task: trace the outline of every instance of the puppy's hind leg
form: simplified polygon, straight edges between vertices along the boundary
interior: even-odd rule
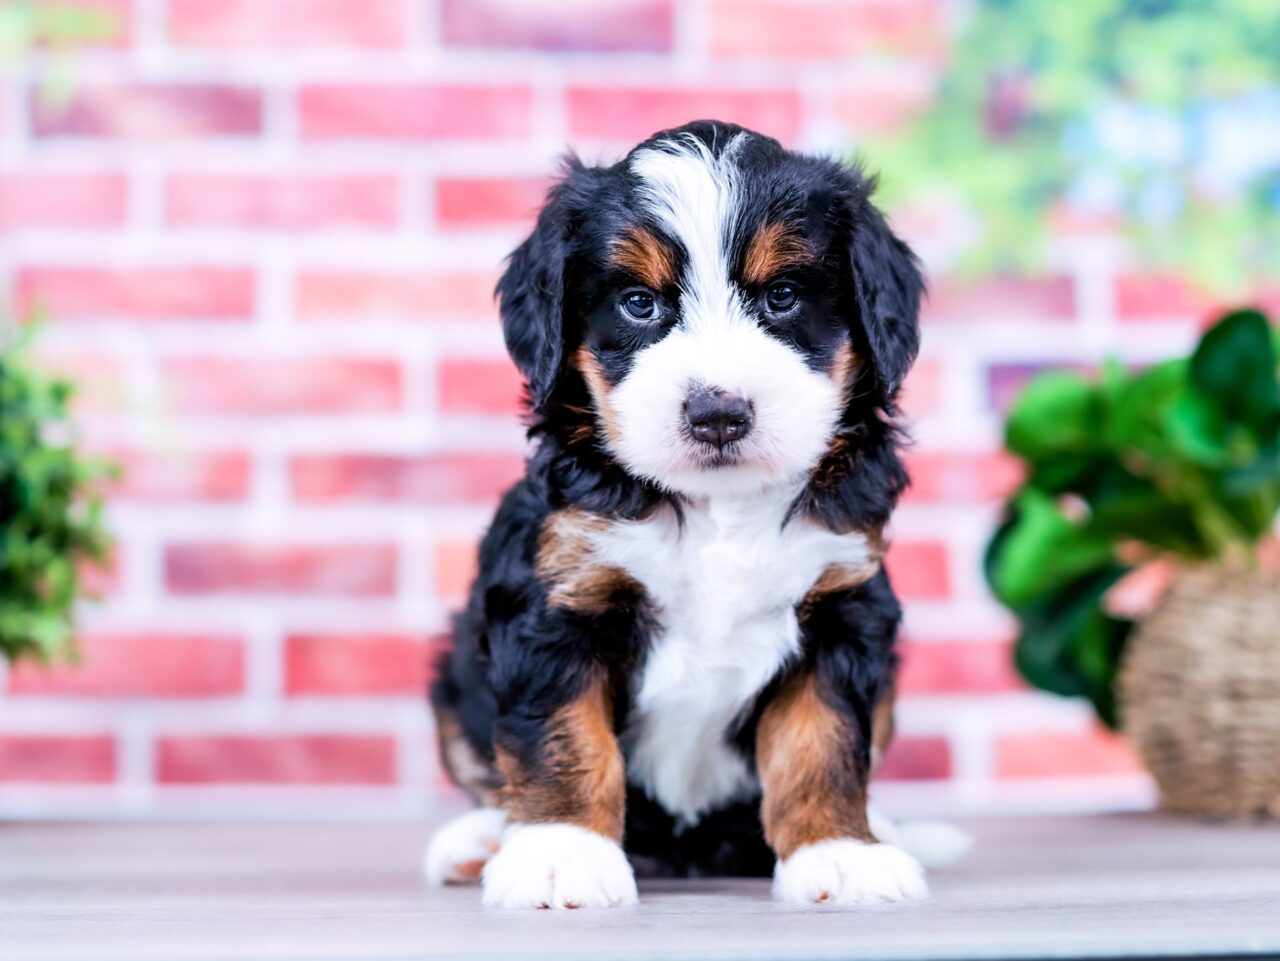
[[[423,868],[427,881],[433,885],[477,883],[486,864],[499,849],[507,819],[506,811],[494,808],[478,808],[457,817],[440,827],[431,838],[424,857]]]

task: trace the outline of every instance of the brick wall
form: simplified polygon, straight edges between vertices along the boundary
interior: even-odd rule
[[[490,294],[499,261],[527,228],[556,156],[569,143],[589,159],[612,158],[655,129],[705,115],[740,122],[807,149],[843,150],[898,127],[930,100],[959,8],[942,0],[582,0],[94,0],[120,17],[112,38],[77,57],[68,103],[52,105],[31,84],[59,68],[47,52],[0,71],[0,277],[17,305],[44,305],[56,319],[42,339],[46,359],[84,384],[77,408],[89,441],[126,464],[109,512],[120,545],[111,570],[96,577],[105,601],[85,608],[79,668],[0,670],[0,813],[42,815],[164,813],[413,815],[443,791],[421,693],[426,657],[470,576],[473,543],[522,459],[515,376],[504,355]],[[1053,363],[1089,363],[1105,348],[1139,361],[1189,344],[1202,302],[1167,278],[1146,276],[1105,233],[1065,231],[1041,274],[958,280],[947,273],[970,228],[952,213],[923,206],[898,211],[895,222],[927,256],[934,279],[921,361],[907,386],[916,484],[897,517],[890,565],[909,607],[900,737],[880,791],[902,809],[1065,808],[1141,803],[1148,789],[1127,749],[1095,730],[1085,707],[1026,691],[1009,667],[1010,623],[984,592],[978,563],[999,497],[1016,475],[998,451],[999,409],[1031,372]]]

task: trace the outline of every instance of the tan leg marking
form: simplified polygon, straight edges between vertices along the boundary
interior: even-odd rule
[[[809,671],[790,680],[763,712],[757,730],[757,766],[763,790],[762,817],[767,842],[782,860],[804,845],[835,839],[874,841],[866,818],[866,774],[857,758],[857,734],[847,719],[825,701],[818,678]]]
[[[435,714],[440,760],[453,781],[467,793],[481,807],[496,807],[497,792],[501,786],[501,777],[495,767],[474,748],[464,735],[461,723],[455,712],[446,706],[433,703],[433,709]]]
[[[625,793],[623,759],[614,733],[612,703],[604,681],[593,681],[579,698],[563,707],[550,720],[537,764],[526,767],[500,747],[497,752],[498,766],[506,781],[501,798],[512,823],[537,824],[573,824],[620,842],[623,832]]]

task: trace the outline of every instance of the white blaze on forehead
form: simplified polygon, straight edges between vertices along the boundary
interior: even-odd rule
[[[811,469],[829,443],[838,420],[842,387],[824,373],[810,369],[801,351],[764,329],[731,274],[731,239],[739,221],[743,188],[738,160],[749,135],[739,133],[728,139],[718,155],[693,135],[681,135],[636,152],[629,167],[640,182],[637,190],[642,207],[684,248],[686,262],[680,284],[679,320],[665,337],[635,353],[631,369],[612,391],[611,402],[617,417],[618,434],[607,442],[628,470],[665,487],[694,496],[740,495],[781,483],[790,484]],[[686,433],[684,407],[689,390],[697,385],[737,393],[748,401],[754,413],[753,428],[735,444],[736,463],[708,468],[705,451]]]
[[[631,161],[631,169],[642,181],[640,192],[646,207],[683,245],[689,261],[681,285],[684,296],[684,319],[689,329],[713,320],[726,320],[742,311],[734,288],[730,282],[728,255],[730,232],[738,211],[739,182],[736,158],[747,134],[734,134],[717,157],[703,141],[689,134],[637,152]]]

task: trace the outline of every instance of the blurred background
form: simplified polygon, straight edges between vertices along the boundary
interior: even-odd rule
[[[1153,789],[1130,748],[1098,726],[1087,703],[1030,691],[1018,678],[1009,655],[1016,624],[987,594],[981,555],[1020,468],[1001,448],[1003,412],[1030,375],[1053,366],[1093,369],[1107,353],[1139,366],[1189,349],[1216,306],[1245,300],[1280,306],[1280,76],[1280,20],[1270,2],[853,0],[7,0],[0,16],[0,314],[13,326],[40,319],[32,349],[39,365],[78,382],[71,413],[84,449],[121,465],[107,492],[110,563],[84,577],[100,598],[78,608],[78,665],[0,664],[0,816],[415,816],[452,793],[439,771],[423,693],[428,660],[472,574],[473,546],[501,492],[521,471],[520,385],[503,349],[491,292],[502,259],[527,230],[560,154],[609,163],[655,130],[704,116],[740,123],[801,149],[867,158],[895,226],[925,258],[931,282],[922,355],[906,389],[914,485],[896,516],[889,567],[908,609],[899,735],[878,790],[896,811],[1082,810],[1149,805]]]

